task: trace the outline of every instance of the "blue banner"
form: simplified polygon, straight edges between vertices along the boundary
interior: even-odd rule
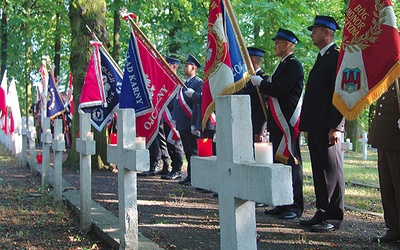
[[[229,15],[226,14],[225,17],[226,33],[228,41],[229,47],[229,52],[232,65],[232,69],[235,83],[243,79],[244,75],[247,71],[243,56],[242,56],[238,42],[237,35],[234,30]],[[221,6],[222,10],[225,7],[222,3]],[[223,13],[227,13],[224,10]]]
[[[52,119],[63,113],[65,111],[64,104],[55,85],[54,81],[54,77],[52,73],[50,72],[49,76],[48,87],[48,91],[47,112],[47,118],[48,116],[51,120]]]
[[[119,108],[134,108],[137,116],[147,113],[151,111],[153,107],[150,95],[147,86],[149,82],[143,70],[141,62],[137,44],[136,39],[133,33],[131,31],[129,45],[122,84],[120,97],[120,101]]]

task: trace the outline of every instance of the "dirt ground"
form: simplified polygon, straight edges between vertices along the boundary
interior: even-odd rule
[[[139,231],[164,249],[219,249],[219,241],[218,198],[214,198],[212,194],[206,194],[193,187],[187,187],[180,185],[175,181],[161,180],[159,175],[154,177],[138,177],[138,193]],[[385,225],[381,217],[353,211],[346,211],[345,220],[342,224],[342,228],[333,232],[325,233],[318,233],[310,232],[304,227],[299,224],[299,218],[291,220],[282,220],[264,214],[265,207],[256,209],[256,214],[258,241],[258,249],[329,249],[333,248],[342,249],[400,249],[400,243],[380,244],[373,242],[372,238],[385,232]],[[118,215],[117,190],[117,174],[107,171],[94,171],[92,179],[92,191],[93,199],[112,212]],[[79,173],[74,173],[70,171],[64,171],[64,178],[75,186],[79,188]],[[310,218],[315,214],[315,204],[307,200],[303,217]]]
[[[152,177],[138,177],[138,193],[139,231],[164,249],[219,249],[218,198],[214,198],[212,194],[207,194],[197,190],[193,187],[187,187],[180,185],[175,181],[162,180],[159,175]],[[380,244],[373,242],[372,238],[385,232],[385,226],[382,217],[352,211],[346,211],[345,218],[341,229],[327,233],[316,233],[310,232],[304,227],[299,224],[299,219],[283,220],[263,214],[265,207],[256,209],[256,214],[258,241],[258,249],[333,249],[400,249],[400,243]],[[93,199],[118,216],[117,186],[118,186],[117,174],[109,171],[92,171],[92,195]],[[63,176],[69,183],[79,189],[79,172],[63,169]],[[310,218],[315,213],[313,201],[306,201],[303,217]],[[15,174],[15,171],[2,171],[2,179],[12,179]],[[29,169],[23,168],[19,170],[29,173]],[[111,249],[103,245],[101,249]],[[30,178],[29,174],[25,174],[26,178]],[[17,164],[14,168],[21,168]],[[77,223],[76,228],[80,228]],[[72,249],[67,247],[63,249]]]

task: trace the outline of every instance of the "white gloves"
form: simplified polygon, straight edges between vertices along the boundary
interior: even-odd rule
[[[194,92],[196,92],[191,88],[187,88],[187,91],[186,89],[185,93],[190,99],[192,97]]]
[[[261,76],[255,75],[257,76],[251,76],[251,81],[254,86],[260,86],[260,84],[263,79]]]
[[[191,133],[196,136],[199,137],[201,136],[201,134],[200,130],[196,130],[195,126],[193,125],[191,125]]]

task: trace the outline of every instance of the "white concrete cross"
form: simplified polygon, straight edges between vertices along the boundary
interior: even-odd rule
[[[36,129],[33,125],[28,128],[27,135],[29,139],[29,155],[30,155],[29,159],[29,163],[32,175],[35,175],[37,171],[37,165],[36,150],[36,146],[35,148],[37,134],[36,133]]]
[[[80,121],[79,126],[80,138],[76,138],[76,151],[80,153],[80,225],[82,230],[86,232],[91,230],[92,226],[91,217],[91,205],[92,201],[91,192],[91,155],[95,155],[96,151],[96,146],[90,131],[91,127],[90,118],[90,114],[84,113],[80,113],[79,116]]]
[[[50,118],[46,116],[43,120],[43,122],[42,126],[43,130],[41,135],[42,149],[42,155],[41,176],[41,187],[44,188],[48,186],[49,185],[49,181],[48,172],[50,161],[50,146],[52,142],[52,136],[50,128]]]
[[[220,249],[226,250],[251,249],[257,249],[256,236],[255,202],[259,202],[274,206],[288,204],[292,204],[293,200],[291,173],[291,168],[282,164],[255,164],[253,155],[252,128],[250,114],[250,96],[240,96],[232,95],[217,97],[216,101],[217,127],[217,156],[207,157],[192,157],[192,185],[201,188],[218,192],[219,197],[220,234],[221,244]]]
[[[64,138],[62,120],[60,119],[55,119],[54,122],[54,137],[52,143],[52,148],[54,152],[54,191],[53,193],[54,203],[58,204],[61,203],[62,199],[62,158],[63,152],[65,149],[65,142]]]
[[[344,133],[341,133],[341,154],[343,164],[344,162],[344,156],[345,150],[351,150],[353,149],[353,145],[350,140],[351,139],[346,139],[345,141]]]
[[[27,165],[27,137],[26,120],[26,116],[23,116],[22,119],[22,125],[18,126],[17,131],[18,134],[21,135],[22,138],[21,143],[21,149],[18,159],[19,157],[19,162],[20,162],[22,166],[26,167]]]
[[[367,132],[363,132],[361,138],[360,136],[359,141],[362,145],[362,152],[363,160],[367,160],[367,149],[368,145],[367,143],[368,141]]]
[[[149,158],[149,151],[146,149],[135,149],[136,139],[136,122],[134,109],[117,109],[118,125],[117,145],[107,144],[107,161],[118,165],[118,188],[120,232],[120,249],[138,249],[138,222],[137,199],[137,176],[136,172],[148,171],[150,167]]]

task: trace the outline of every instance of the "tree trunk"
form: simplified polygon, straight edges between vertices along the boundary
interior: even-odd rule
[[[5,0],[2,1],[3,11],[1,21],[1,62],[2,60],[1,67],[1,80],[3,77],[4,73],[6,69],[7,63],[7,38],[8,40],[7,31],[7,13],[6,11],[7,1]]]
[[[71,71],[73,75],[73,96],[75,101],[74,110],[74,115],[71,128],[72,142],[71,149],[67,159],[64,163],[64,167],[79,168],[79,154],[76,150],[76,142],[79,126],[79,120],[78,107],[84,79],[92,51],[89,44],[92,38],[90,33],[86,26],[88,26],[104,44],[108,42],[108,36],[105,23],[105,17],[106,5],[105,0],[71,0],[70,4],[69,13],[70,23],[71,27],[70,64]],[[92,157],[92,168],[98,168],[106,158],[106,137],[103,130],[100,134],[94,131],[96,142],[96,155]]]
[[[29,1],[25,3],[25,8],[26,16],[27,20],[24,25],[25,31],[25,63],[26,61],[25,68],[25,74],[24,79],[26,84],[25,85],[26,98],[25,99],[25,114],[28,115],[29,110],[31,102],[31,88],[32,88],[30,79],[31,63],[32,46],[31,43],[31,28],[29,23],[31,11],[30,7],[30,3]],[[26,125],[28,128],[28,119],[26,119]]]
[[[344,138],[350,138],[351,141],[353,145],[353,151],[358,152],[359,152],[360,148],[359,136],[362,134],[359,118],[356,119],[352,121],[346,121],[346,137]]]
[[[56,13],[56,26],[55,35],[54,48],[55,52],[54,61],[54,75],[56,80],[59,79],[60,74],[60,70],[61,50],[61,35],[62,31],[61,24],[61,15],[60,13]],[[58,6],[62,4],[62,3],[60,0],[56,3]]]
[[[113,45],[112,56],[116,63],[120,62],[119,61],[120,49],[120,33],[119,35],[120,30],[120,26],[121,22],[120,19],[119,10],[115,10],[114,13],[114,34]],[[115,3],[118,7],[120,3],[120,1],[118,0],[116,0]]]

